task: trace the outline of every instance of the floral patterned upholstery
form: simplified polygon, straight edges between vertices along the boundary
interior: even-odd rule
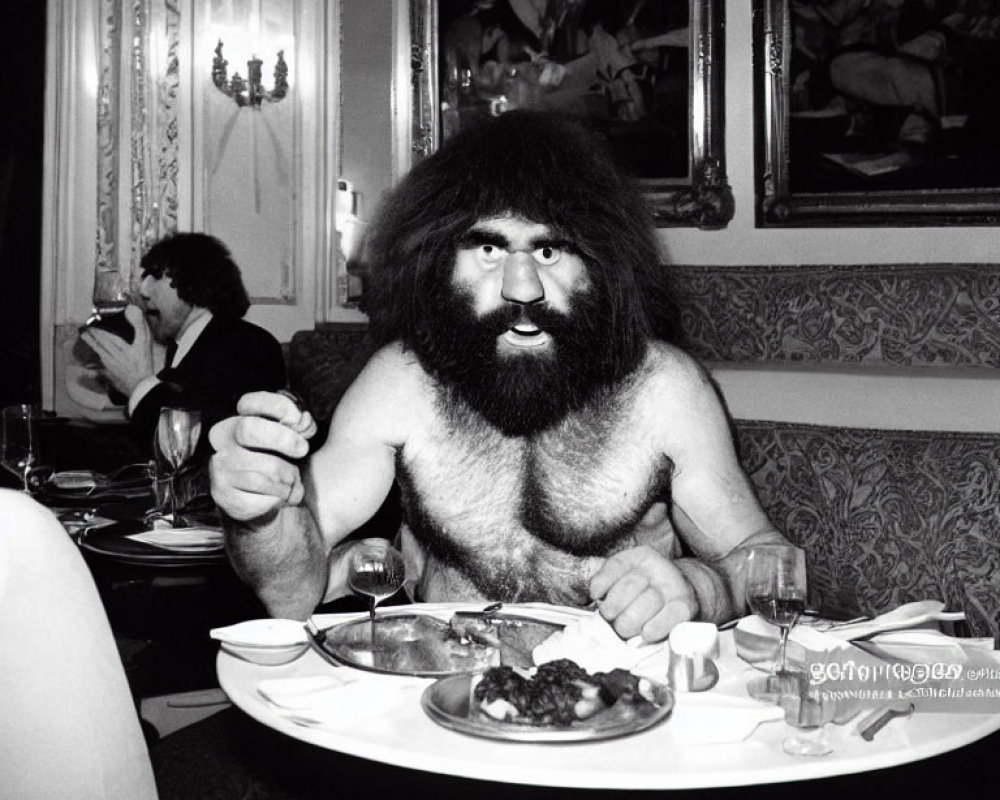
[[[907,601],[926,599],[944,600],[949,610],[965,610],[970,634],[997,638],[1000,633],[1000,435],[935,432],[894,431],[741,420],[735,423],[740,456],[772,521],[792,540],[807,550],[814,602],[827,612],[850,615],[880,612]]]

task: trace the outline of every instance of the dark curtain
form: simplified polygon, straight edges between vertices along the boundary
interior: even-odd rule
[[[39,312],[40,299],[44,89],[45,85],[45,0],[4,0],[5,23],[0,26],[0,202],[0,406],[21,402],[37,402],[40,398]]]

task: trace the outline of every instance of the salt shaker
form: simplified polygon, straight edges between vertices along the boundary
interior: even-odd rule
[[[718,679],[718,670],[713,660],[719,656],[718,630],[715,624],[704,622],[682,622],[674,627],[669,636],[670,659],[669,676],[670,682],[675,691],[705,691],[714,686]]]

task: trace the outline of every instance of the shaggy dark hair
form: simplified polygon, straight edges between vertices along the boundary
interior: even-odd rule
[[[168,276],[180,299],[191,305],[209,309],[216,316],[242,319],[251,304],[242,280],[240,270],[233,260],[229,250],[219,239],[203,233],[175,233],[164,238],[152,245],[141,259],[141,278],[149,275],[157,279]]]
[[[572,242],[586,264],[595,295],[606,307],[620,346],[614,357],[634,367],[643,355],[652,330],[648,291],[656,285],[659,256],[648,207],[635,185],[618,170],[603,141],[571,118],[544,112],[517,109],[468,128],[443,144],[442,148],[415,166],[382,205],[365,248],[368,273],[364,307],[370,318],[370,332],[377,345],[397,340],[420,353],[433,337],[428,317],[439,312],[441,287],[449,281],[460,238],[481,218],[512,213],[552,228],[554,235]]]

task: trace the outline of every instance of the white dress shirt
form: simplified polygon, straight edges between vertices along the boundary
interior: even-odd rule
[[[193,307],[186,320],[176,340],[177,348],[171,363],[164,367],[176,367],[190,350],[213,317],[212,312],[206,308]],[[155,374],[142,379],[130,395],[128,403],[128,412],[130,417],[138,404],[148,392],[160,383]]]

